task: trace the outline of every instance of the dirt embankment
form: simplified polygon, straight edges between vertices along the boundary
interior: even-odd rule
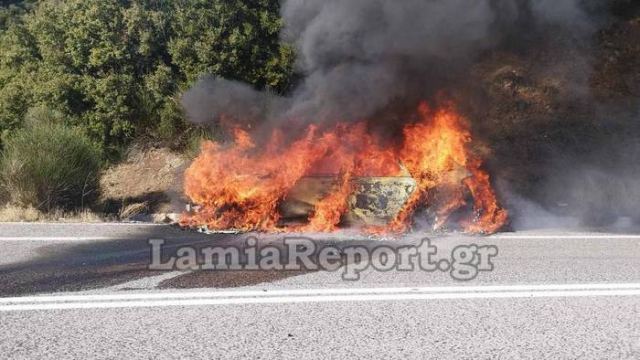
[[[186,201],[182,197],[182,174],[189,161],[186,156],[166,148],[142,148],[134,145],[124,161],[107,169],[100,180],[101,190],[101,201],[104,205],[105,212],[115,215],[119,220],[165,221],[170,214],[183,212]]]

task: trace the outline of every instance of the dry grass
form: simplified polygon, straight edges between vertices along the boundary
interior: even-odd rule
[[[100,215],[90,210],[77,211],[73,212],[67,212],[59,210],[55,210],[47,213],[38,210],[32,207],[22,207],[11,205],[5,205],[0,208],[0,222],[71,222],[94,223],[104,222],[106,219]]]
[[[147,149],[133,145],[125,161],[115,165],[104,171],[100,180],[101,196],[101,202],[107,204],[106,211],[118,216],[123,219],[142,214],[159,213],[166,213],[180,211],[184,205],[177,199],[182,192],[182,174],[189,160],[182,155],[165,148],[155,148]],[[171,201],[175,199],[175,205]]]
[[[118,216],[121,220],[130,219],[138,215],[147,213],[149,210],[149,205],[146,201],[142,203],[136,203],[125,206],[119,212]]]
[[[101,193],[100,206],[95,207],[96,211],[87,210],[79,211],[65,211],[53,209],[47,212],[31,207],[12,205],[8,205],[10,198],[0,191],[0,222],[81,222],[92,223],[108,221],[125,221],[149,215],[152,222],[167,223],[175,222],[178,217],[174,214],[181,212],[184,205],[178,200],[175,205],[171,203],[172,199],[181,192],[181,175],[187,160],[184,156],[164,148],[140,149],[134,147],[125,161],[115,165],[104,171],[100,180],[101,186]]]

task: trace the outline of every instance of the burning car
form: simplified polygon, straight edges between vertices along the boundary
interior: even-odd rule
[[[437,230],[449,223],[451,215],[470,208],[466,216],[456,216],[456,226],[473,233],[492,233],[504,226],[509,215],[499,205],[488,174],[483,170],[481,158],[472,151],[472,139],[466,119],[449,103],[434,109],[423,101],[410,121],[406,122],[402,130],[402,140],[396,143],[386,143],[369,130],[366,122],[340,123],[324,128],[310,124],[299,138],[286,141],[282,131],[276,128],[264,143],[258,146],[252,134],[243,129],[233,127],[234,141],[230,146],[214,142],[205,143],[199,156],[185,173],[185,193],[200,210],[184,214],[180,224],[189,227],[206,227],[213,230],[320,232],[331,232],[346,226],[356,226],[368,233],[403,233],[413,227],[416,211],[427,208],[432,215],[431,226]]]

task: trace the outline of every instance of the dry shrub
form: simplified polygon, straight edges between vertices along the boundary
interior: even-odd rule
[[[0,208],[0,222],[67,222],[90,223],[97,223],[105,221],[100,215],[90,210],[83,210],[68,212],[58,209],[47,212],[43,212],[33,207],[23,207],[12,205],[6,205]]]
[[[4,150],[0,158],[0,183],[10,203],[25,208],[31,207],[46,212],[56,209],[71,210],[88,207],[96,199],[98,188],[97,178],[101,165],[101,152],[82,131],[51,121],[35,121],[8,137]]]

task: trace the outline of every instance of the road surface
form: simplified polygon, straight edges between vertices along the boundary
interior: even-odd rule
[[[507,359],[640,358],[640,233],[575,232],[547,230],[509,233],[488,237],[471,237],[460,235],[427,235],[441,253],[449,253],[459,245],[494,245],[500,250],[493,260],[494,270],[481,272],[472,281],[460,281],[443,271],[378,271],[370,267],[362,272],[358,281],[344,280],[342,271],[271,271],[149,270],[151,252],[148,239],[163,239],[168,252],[189,244],[198,249],[208,246],[246,246],[247,236],[231,234],[203,235],[167,226],[107,224],[0,224],[0,347],[0,357],[13,359],[112,358],[286,358],[429,358]],[[356,245],[372,248],[382,245],[399,246],[417,244],[426,234],[415,234],[395,241],[341,236],[314,236],[315,243],[344,247]],[[279,244],[279,235],[261,236],[259,241]]]

